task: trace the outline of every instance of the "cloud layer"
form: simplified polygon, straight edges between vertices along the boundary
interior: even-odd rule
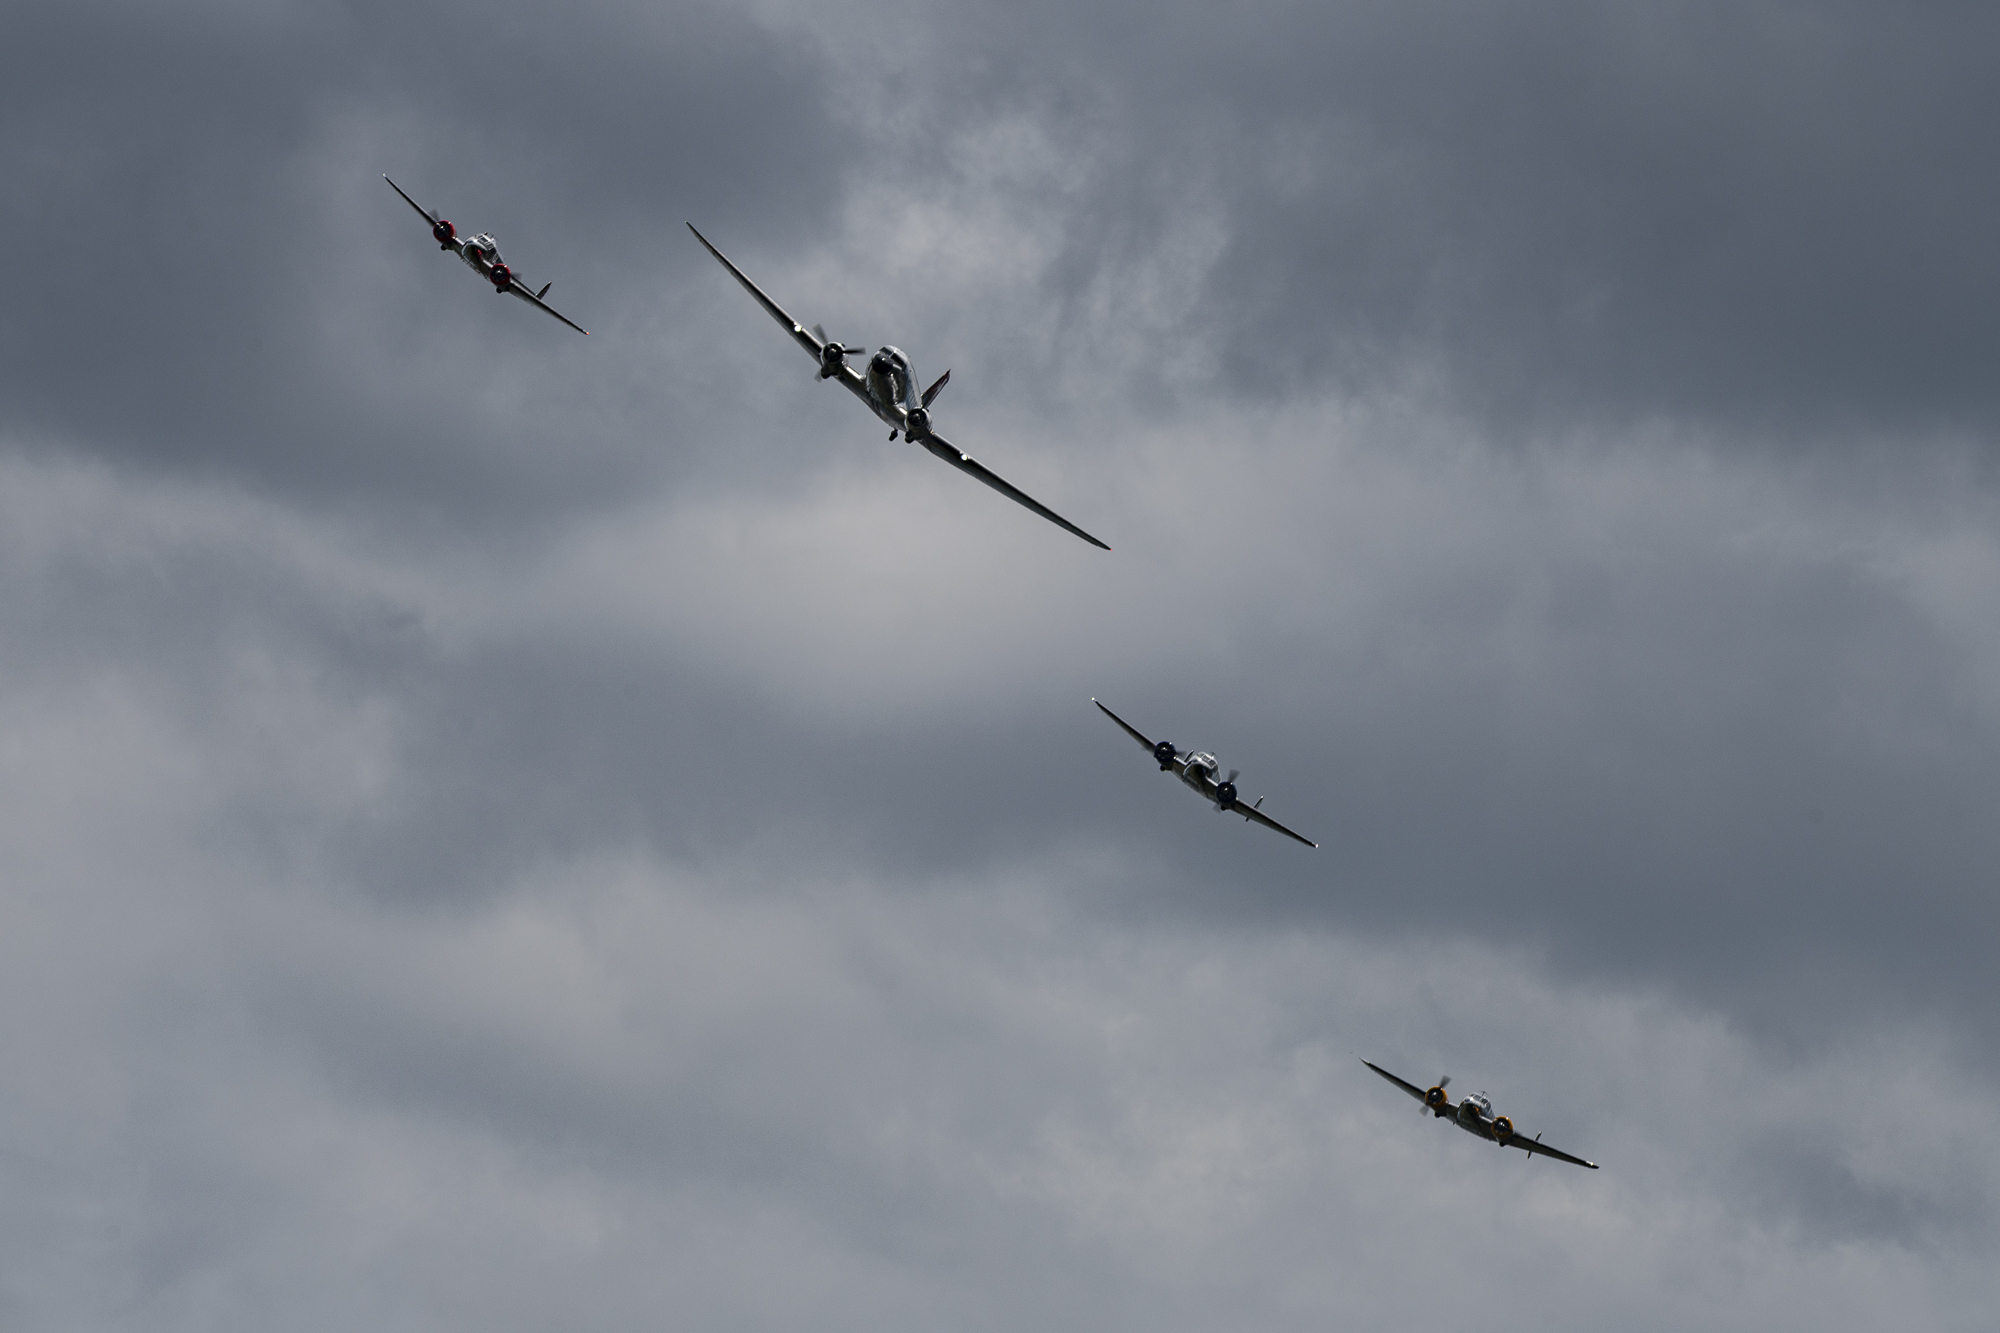
[[[839,14],[767,4],[737,8],[43,8],[9,20],[0,140],[17,266],[0,367],[0,1322],[11,1328],[1105,1327],[1378,1327],[1424,1316],[1501,1328],[1980,1326],[1994,1299],[1996,1051],[1990,796],[2000,772],[2000,558],[1991,470],[1994,267],[1980,239],[1992,21],[1969,9],[1380,6],[1002,11],[885,4]],[[1115,546],[1097,553],[897,442],[826,386],[680,227],[690,217],[799,317],[955,372],[938,417],[955,442]],[[1317,853],[1201,809],[1088,706],[1091,695],[1179,746],[1214,749]],[[1524,1162],[1422,1118],[1358,1059],[1474,1091],[1604,1172]],[[383,170],[559,295],[589,340],[489,293],[426,242]]]

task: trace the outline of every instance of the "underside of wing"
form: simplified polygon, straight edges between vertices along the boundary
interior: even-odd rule
[[[1253,806],[1245,805],[1239,802],[1231,809],[1230,813],[1241,814],[1247,819],[1263,825],[1315,849],[1317,844],[1291,830]]]
[[[1599,1169],[1595,1163],[1572,1155],[1542,1143],[1537,1139],[1532,1140],[1516,1135],[1503,1146],[1522,1149],[1532,1155],[1545,1155],[1590,1169]]]
[[[588,332],[549,305],[535,292],[524,286],[516,276],[509,283],[509,292],[543,311],[588,337]]]
[[[942,437],[934,433],[918,442],[934,455],[1094,546],[1109,551],[1109,546],[1010,484],[958,449]]]
[[[1363,1063],[1370,1069],[1386,1080],[1405,1091],[1420,1102],[1424,1102],[1426,1095],[1425,1091],[1364,1059]]]
[[[1156,743],[1150,740],[1093,697],[1092,702],[1132,738],[1149,752],[1155,751]]]
[[[818,362],[824,344],[776,303],[689,223],[689,229],[712,255],[734,276],[739,284]]]

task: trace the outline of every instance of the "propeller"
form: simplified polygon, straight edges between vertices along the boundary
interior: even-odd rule
[[[919,406],[906,412],[904,433],[907,438],[914,442],[921,442],[929,437],[931,433],[930,418],[926,407]]]
[[[1216,798],[1219,808],[1226,812],[1236,804],[1237,792],[1235,780],[1240,773],[1240,769],[1231,769],[1227,778],[1217,787]]]
[[[838,342],[827,339],[822,325],[814,324],[812,331],[815,337],[821,344],[819,378],[824,379],[839,373],[847,356],[865,352],[866,348],[846,346]]]
[[[1153,753],[1161,771],[1171,771],[1178,753],[1172,743],[1162,740],[1154,746]]]
[[[1448,1074],[1441,1077],[1436,1084],[1426,1092],[1422,1110],[1437,1114],[1439,1109],[1448,1099],[1446,1090],[1452,1079]]]

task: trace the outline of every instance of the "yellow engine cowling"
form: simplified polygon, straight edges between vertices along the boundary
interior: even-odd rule
[[[1510,1119],[1505,1116],[1498,1116],[1492,1123],[1492,1129],[1495,1141],[1504,1147],[1514,1135],[1514,1127]]]

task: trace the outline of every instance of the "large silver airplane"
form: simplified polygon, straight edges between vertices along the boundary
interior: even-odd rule
[[[1235,813],[1314,848],[1317,844],[1301,836],[1261,812],[1262,796],[1249,806],[1239,800],[1235,780],[1241,770],[1231,769],[1227,777],[1218,782],[1219,765],[1214,755],[1204,752],[1182,752],[1166,741],[1154,743],[1093,697],[1092,702],[1153,756],[1162,772],[1176,772],[1184,783],[1220,812]]]
[[[1532,1155],[1545,1155],[1594,1170],[1596,1164],[1541,1143],[1539,1134],[1532,1140],[1519,1137],[1509,1117],[1493,1115],[1491,1101],[1482,1093],[1466,1097],[1454,1107],[1445,1091],[1451,1079],[1447,1075],[1428,1089],[1422,1089],[1365,1060],[1368,1068],[1417,1099],[1435,1118],[1448,1118],[1466,1131],[1503,1147],[1519,1148]]]
[[[398,194],[431,225],[431,234],[443,250],[456,251],[463,262],[492,284],[497,293],[516,296],[587,336],[588,332],[547,304],[543,299],[552,284],[545,284],[538,292],[524,285],[502,257],[494,237],[486,232],[468,239],[459,239],[454,225],[434,211],[425,209],[384,174],[384,178]]]
[[[1015,487],[961,451],[933,429],[928,408],[950,379],[949,369],[919,395],[909,359],[895,346],[883,346],[867,361],[865,374],[851,368],[845,358],[867,351],[862,347],[849,347],[827,339],[820,325],[808,330],[771,299],[690,223],[689,228],[704,246],[819,365],[819,379],[836,379],[891,428],[891,441],[900,434],[942,460],[1093,545],[1109,551],[1109,546]]]

